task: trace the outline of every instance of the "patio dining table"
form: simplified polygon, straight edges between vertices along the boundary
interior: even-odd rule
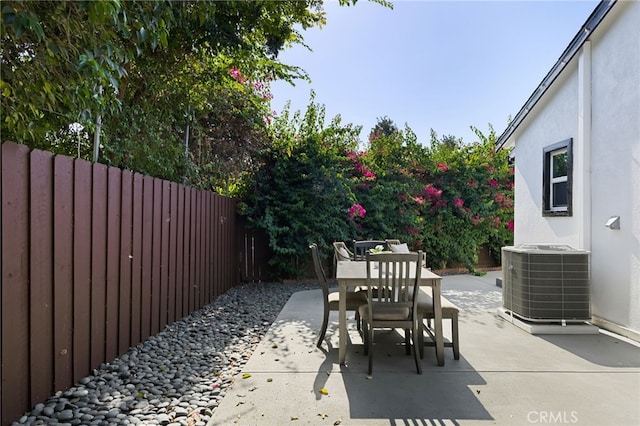
[[[362,261],[337,261],[336,277],[338,282],[340,296],[339,301],[339,363],[344,366],[346,359],[347,334],[346,323],[346,294],[349,288],[358,287],[366,287],[367,281],[366,262]],[[441,297],[441,282],[442,278],[425,267],[422,267],[420,281],[420,286],[430,286],[432,290],[434,309],[434,318],[436,358],[439,366],[444,366],[444,345],[442,325]],[[374,285],[376,284],[376,278],[372,277]],[[411,274],[416,274],[413,268]]]

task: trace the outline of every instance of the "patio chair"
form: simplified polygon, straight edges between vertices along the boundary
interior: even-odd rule
[[[387,239],[386,242],[387,247],[390,251],[398,253],[407,253],[410,251],[406,243],[401,243],[400,240],[396,239]]]
[[[333,242],[334,251],[334,255],[337,261],[349,261],[354,260],[354,255],[347,247],[345,243],[341,241],[336,241],[338,242]]]
[[[320,348],[326,334],[329,316],[329,311],[339,311],[339,291],[330,291],[328,282],[322,266],[317,246],[315,243],[309,246],[311,250],[315,271],[318,279],[321,285],[323,296],[324,305],[323,316],[323,323],[321,327],[319,338],[316,346]],[[357,309],[362,305],[367,303],[367,296],[365,291],[356,291],[354,292],[347,292],[346,307],[346,311],[355,311],[358,331],[360,331],[360,316]]]
[[[435,339],[433,331],[431,327],[431,321],[434,317],[433,298],[427,293],[420,291],[418,297],[418,324],[423,328],[418,336],[419,342],[420,357],[424,358],[424,346],[435,346]],[[455,360],[459,360],[459,343],[458,318],[459,308],[445,297],[441,296],[441,304],[442,318],[451,320],[451,325],[452,337],[451,342],[444,342],[444,347],[452,347]],[[429,342],[424,342],[424,331],[428,334],[430,338]]]
[[[354,255],[347,247],[345,243],[341,241],[336,241],[338,242],[333,242],[334,251],[333,262],[333,274],[334,278],[336,277],[337,267],[337,261],[354,261]]]
[[[417,338],[419,331],[417,317],[417,309],[419,285],[421,270],[422,251],[415,253],[396,253],[366,254],[367,270],[367,287],[369,303],[360,307],[359,311],[362,322],[365,347],[365,354],[369,355],[368,376],[372,376],[374,334],[374,330],[382,328],[391,329],[400,328],[405,330],[405,342],[407,354],[411,353],[410,341],[413,342],[414,358],[418,374],[422,374]],[[378,278],[379,291],[373,292],[373,279]],[[410,278],[410,270],[413,263],[416,275]]]
[[[353,240],[354,248],[353,252],[354,254],[354,260],[359,261],[364,261],[366,256],[370,249],[374,248],[379,245],[386,247],[386,242],[383,240]]]

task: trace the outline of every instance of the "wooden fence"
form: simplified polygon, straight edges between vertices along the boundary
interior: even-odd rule
[[[239,282],[260,280],[265,256],[256,246],[256,237],[237,224],[235,201],[217,194],[138,174],[36,150],[6,142],[1,149],[2,178],[0,183],[2,247],[0,267],[1,285],[1,416],[3,425],[15,420],[37,403],[44,401],[56,391],[66,389],[104,362],[108,362],[175,321],[202,307]]]

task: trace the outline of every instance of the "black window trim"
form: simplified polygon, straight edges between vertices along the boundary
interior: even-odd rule
[[[559,142],[548,146],[543,149],[543,190],[542,215],[547,217],[560,216],[572,216],[572,189],[573,155],[573,149],[572,151],[573,138],[569,138]],[[550,187],[551,183],[550,180],[551,154],[554,152],[566,148],[567,152],[567,209],[562,211],[551,210],[551,203],[550,196],[551,192]]]

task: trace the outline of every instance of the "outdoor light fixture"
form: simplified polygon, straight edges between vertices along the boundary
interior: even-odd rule
[[[613,230],[619,230],[620,228],[620,217],[618,216],[611,216],[607,221],[605,225],[605,227],[606,227]]]

